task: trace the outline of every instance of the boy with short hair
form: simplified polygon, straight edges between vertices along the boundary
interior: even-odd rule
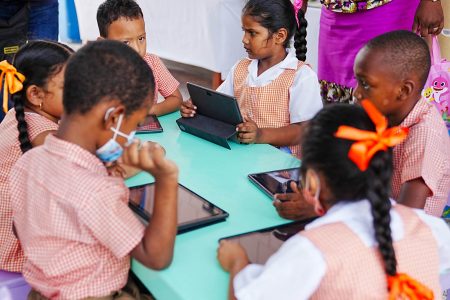
[[[408,138],[402,143],[394,147],[393,152],[394,169],[392,187],[392,195],[398,202],[411,207],[422,208],[429,214],[441,217],[450,189],[450,141],[446,127],[436,108],[421,98],[421,92],[426,81],[430,67],[430,56],[428,47],[425,41],[414,33],[407,31],[394,31],[374,38],[364,47],[360,50],[355,60],[354,71],[358,84],[353,93],[357,100],[368,99],[388,118],[391,126],[400,126],[409,128]]]
[[[155,94],[154,98],[155,104],[150,111],[150,114],[159,115],[167,114],[175,111],[180,108],[182,101],[182,96],[178,88],[180,83],[171,75],[169,71],[157,55],[147,53],[147,44],[145,26],[142,10],[134,0],[107,0],[99,6],[97,13],[97,19],[100,35],[99,39],[107,39],[120,41],[128,45],[138,52],[141,57],[145,60],[152,70],[155,78]],[[166,99],[157,104],[158,97],[158,92]]]
[[[127,281],[130,268],[130,255],[149,268],[160,269],[167,267],[172,259],[177,226],[177,186],[178,170],[175,164],[164,157],[164,150],[158,144],[140,143],[133,139],[133,132],[139,123],[144,120],[153,102],[153,78],[151,70],[135,51],[119,42],[111,41],[97,41],[87,45],[76,52],[66,67],[63,97],[64,115],[56,135],[49,135],[42,146],[34,148],[21,157],[13,168],[9,181],[15,228],[26,258],[22,273],[33,289],[28,299],[126,299],[123,289]],[[120,157],[128,165],[147,171],[155,178],[155,204],[151,220],[146,228],[128,207],[129,192],[122,178],[109,176],[103,163],[115,161]]]

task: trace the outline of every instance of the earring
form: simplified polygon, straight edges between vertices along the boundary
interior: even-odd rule
[[[43,103],[42,101],[39,105],[39,109],[42,110]]]

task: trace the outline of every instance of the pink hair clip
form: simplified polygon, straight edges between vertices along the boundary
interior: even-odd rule
[[[303,4],[303,0],[295,0],[294,5],[293,3],[295,12],[295,18],[297,22],[298,27],[300,27],[299,21],[298,18],[298,11],[302,8]]]

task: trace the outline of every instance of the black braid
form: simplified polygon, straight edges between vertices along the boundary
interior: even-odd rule
[[[17,127],[19,134],[18,138],[20,143],[20,147],[23,154],[24,153],[32,148],[32,146],[28,133],[28,128],[27,123],[25,119],[25,113],[24,109],[25,107],[24,103],[23,98],[20,94],[15,94],[11,97],[13,97],[14,108],[15,110],[15,114],[17,122]]]
[[[378,243],[379,250],[384,263],[385,272],[389,275],[394,276],[397,272],[396,268],[397,264],[391,233],[391,229],[390,225],[391,219],[390,215],[391,203],[389,199],[389,195],[391,180],[392,156],[386,152],[380,152],[375,155],[370,164],[370,167],[367,171],[371,173],[368,177],[368,187],[367,198],[370,200],[373,219],[373,224],[375,232],[375,237]]]
[[[305,17],[305,12],[301,9],[300,9],[297,14],[299,25],[295,33],[294,40],[294,46],[296,50],[296,56],[298,60],[302,61],[306,61],[307,45],[306,37],[307,35],[307,27],[308,23]]]

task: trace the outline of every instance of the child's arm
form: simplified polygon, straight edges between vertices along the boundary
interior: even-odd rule
[[[235,300],[236,298],[234,292],[233,282],[236,275],[249,264],[249,260],[245,251],[240,245],[235,243],[230,242],[223,240],[225,241],[221,241],[218,251],[218,259],[222,267],[225,271],[229,272],[230,276],[229,287],[228,300]]]
[[[397,202],[410,207],[415,208],[423,209],[425,207],[426,199],[432,195],[432,191],[429,188],[425,183],[422,177],[421,177],[406,182],[402,184]]]
[[[277,211],[279,215],[283,218],[293,220],[302,220],[318,216],[317,215],[314,210],[314,206],[309,203],[304,199],[302,191],[298,187],[296,182],[291,182],[291,188],[293,192],[284,194],[275,194],[273,204]]]
[[[131,255],[146,266],[153,269],[159,270],[165,268],[170,264],[173,257],[173,251],[175,239],[177,231],[177,209],[178,187],[178,169],[176,165],[164,157],[164,150],[157,144],[144,143],[139,149],[139,142],[135,142],[124,151],[123,160],[125,164],[147,171],[155,178],[155,202],[152,217],[145,231],[144,236],[140,243],[132,250]]]
[[[238,132],[238,140],[243,143],[247,144],[254,143],[263,143],[270,144],[274,146],[287,146],[296,145],[300,144],[304,126],[306,122],[297,123],[282,127],[278,128],[258,128],[257,124],[254,121],[247,117],[244,117],[244,123],[239,124],[236,129]]]
[[[149,113],[153,115],[159,116],[174,112],[175,111],[179,110],[182,103],[182,96],[178,88],[171,94],[171,95],[165,98],[165,100],[159,103],[154,104],[151,109]]]

